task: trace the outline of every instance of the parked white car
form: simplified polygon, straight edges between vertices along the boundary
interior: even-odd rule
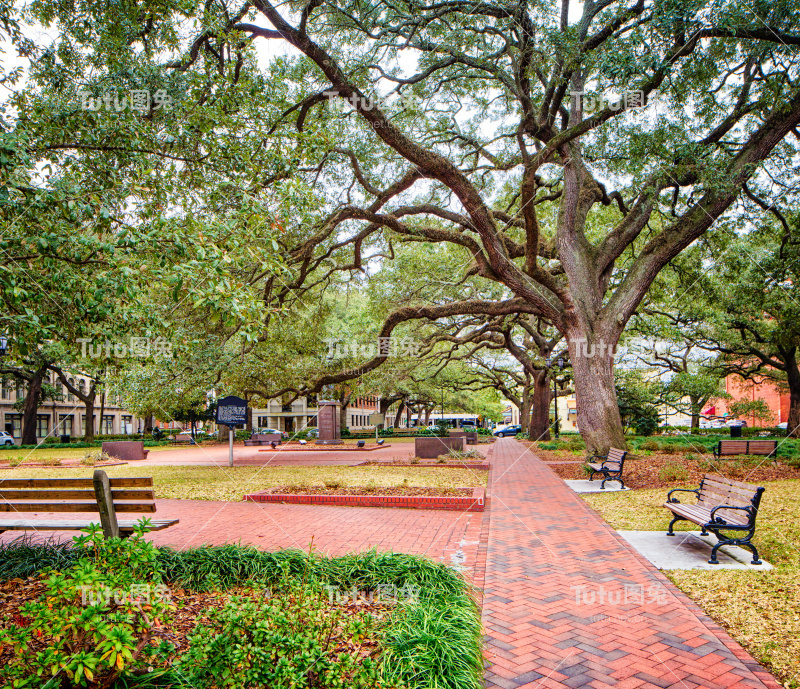
[[[12,435],[5,431],[0,431],[0,445],[15,445],[14,439]]]

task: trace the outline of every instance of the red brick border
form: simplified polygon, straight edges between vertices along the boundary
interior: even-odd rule
[[[305,494],[277,494],[266,491],[245,495],[243,500],[248,501],[268,503],[325,505],[333,506],[374,507],[393,508],[426,509],[483,512],[485,503],[485,488],[474,488],[472,496],[467,497],[451,496],[402,496],[380,495],[327,495]]]
[[[489,463],[448,463],[444,464],[432,463],[419,463],[415,464],[394,462],[383,462],[378,461],[374,462],[364,462],[353,466],[366,466],[375,467],[379,466],[411,468],[450,468],[459,469],[482,470],[488,471],[490,467]]]

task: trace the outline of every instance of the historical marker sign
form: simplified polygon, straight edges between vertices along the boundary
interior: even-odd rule
[[[385,415],[378,413],[372,413],[369,417],[369,421],[370,425],[379,425],[385,423]]]
[[[244,426],[247,421],[247,404],[245,400],[235,396],[228,396],[218,400],[215,419],[217,424],[225,425],[230,427],[239,426]]]

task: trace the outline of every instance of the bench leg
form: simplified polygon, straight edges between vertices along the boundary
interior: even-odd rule
[[[675,534],[673,528],[674,524],[678,521],[682,521],[684,519],[673,514],[674,518],[671,521],[669,525],[667,535],[670,536],[675,536]]]
[[[601,489],[604,489],[605,483],[608,481],[615,481],[619,482],[622,488],[625,489],[625,485],[621,477],[611,477],[606,475],[604,479],[601,484]]]
[[[724,542],[718,542],[712,549],[711,558],[707,561],[711,564],[719,564],[717,557],[717,551],[721,546],[725,544]]]

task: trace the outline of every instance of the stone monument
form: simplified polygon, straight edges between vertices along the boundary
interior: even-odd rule
[[[335,401],[319,401],[318,419],[319,437],[315,444],[342,444],[339,422],[339,403]]]

